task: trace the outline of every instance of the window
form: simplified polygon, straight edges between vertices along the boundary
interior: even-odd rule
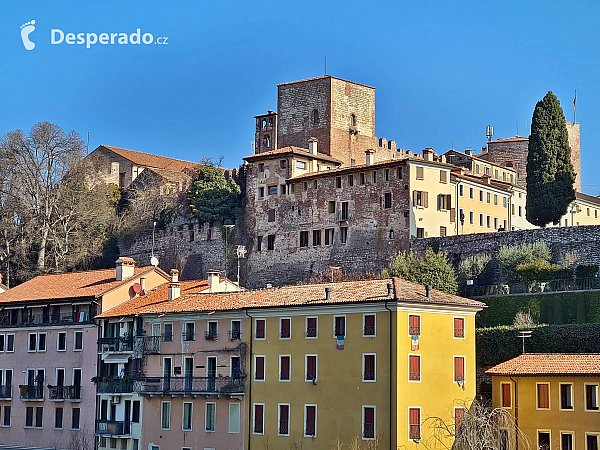
[[[595,411],[599,411],[598,400],[598,384],[585,384],[585,390],[586,410]]]
[[[38,428],[43,428],[43,407],[36,407],[35,410],[35,427]]]
[[[263,198],[264,196],[264,187],[259,187],[258,194],[259,192],[259,198]]]
[[[305,355],[305,382],[316,382],[317,378],[317,372],[318,368],[317,355]]]
[[[348,227],[340,227],[340,243],[343,244],[347,243],[348,231]]]
[[[420,408],[409,408],[409,439],[416,440],[420,440],[421,436]]]
[[[507,229],[507,221],[505,218],[503,221],[503,230],[506,231]]]
[[[367,314],[363,315],[363,336],[366,337],[374,337],[376,334],[376,318],[375,314]]]
[[[496,216],[494,219],[494,229],[496,229],[497,231],[498,227],[498,219]]]
[[[305,405],[305,437],[312,437],[316,436],[316,417],[317,413],[316,411],[317,405]]]
[[[447,234],[447,228],[444,226],[440,226],[440,235],[441,237],[445,237]]]
[[[260,163],[258,164],[259,172],[264,172],[264,163]]]
[[[272,185],[267,187],[268,191],[268,195],[277,195],[277,187],[276,185]]]
[[[216,403],[208,402],[206,403],[205,424],[205,432],[215,432],[216,407]]]
[[[351,114],[350,119],[350,126],[351,126],[355,127],[357,122],[356,120],[356,116],[355,114]]]
[[[363,406],[362,417],[363,428],[362,432],[362,436],[364,440],[370,440],[375,439],[375,406]]]
[[[164,330],[163,341],[166,342],[172,342],[173,340],[173,324],[171,323],[165,323],[164,326]]]
[[[416,179],[419,180],[424,180],[424,168],[422,167],[416,167]]]
[[[318,336],[318,318],[316,317],[307,317],[306,320],[306,337],[309,338],[317,338]]]
[[[140,421],[140,414],[141,402],[138,400],[136,400],[132,402],[132,417],[131,421],[134,423],[139,423]]]
[[[218,322],[216,321],[208,321],[207,324],[207,329],[205,333],[205,339],[208,340],[217,340],[218,336]]]
[[[80,427],[80,408],[73,408],[72,411],[72,424],[71,429],[74,430],[78,430]]]
[[[463,318],[455,317],[454,320],[454,337],[457,338],[464,338],[465,336],[465,319]]]
[[[240,403],[229,402],[229,418],[228,433],[240,433]]]
[[[518,206],[518,214],[520,218],[522,215],[522,206]]]
[[[257,239],[257,251],[260,252],[262,248],[262,236],[258,236]]]
[[[345,316],[334,316],[334,338],[341,338],[345,337],[346,332],[345,325]]]
[[[275,235],[268,235],[267,249],[270,250],[274,250],[275,244]]]
[[[336,204],[335,201],[329,201],[328,204],[328,213],[331,214],[335,213],[336,208]]]
[[[538,449],[541,450],[550,450],[550,432],[538,432]]]
[[[484,226],[484,216],[481,212],[479,215],[479,226],[482,227]]]
[[[67,333],[65,332],[58,332],[57,335],[57,351],[66,351],[67,349]]]
[[[30,333],[28,336],[29,339],[28,352],[35,352],[37,348],[37,335],[34,333]]]
[[[300,236],[299,243],[300,247],[308,247],[308,239],[309,241],[308,231],[300,231]]]
[[[278,435],[283,436],[289,436],[289,416],[290,404],[278,404]]]
[[[58,406],[55,410],[55,423],[54,428],[57,429],[62,429],[63,427],[63,408]]]
[[[505,197],[503,197],[503,208],[507,208],[507,198]]]
[[[339,177],[336,177],[336,188],[338,188],[338,189],[342,187],[342,180],[341,176],[337,176]]]
[[[254,416],[253,433],[256,434],[260,434],[260,435],[264,434],[264,404],[254,404]]]
[[[280,168],[285,169],[287,166],[287,160],[283,159],[281,160],[280,161]]]
[[[420,321],[420,316],[418,315],[409,315],[409,336],[420,336],[421,334]]]
[[[572,384],[560,384],[560,409],[567,410],[572,410],[573,408],[572,388]]]
[[[378,172],[374,171],[372,173],[372,183],[376,183],[377,181],[377,173]]]
[[[486,193],[486,201],[489,205],[491,202],[491,193],[487,192],[489,193]]]
[[[484,202],[484,192],[483,190],[479,190],[479,200],[480,202]]]
[[[320,246],[321,244],[321,230],[313,230],[313,246]]]
[[[291,377],[291,370],[290,372],[291,364],[291,355],[280,355],[279,360],[279,381],[290,381]]]
[[[461,183],[461,185],[459,185],[459,196],[462,197],[464,196],[464,187]]]
[[[5,405],[4,408],[4,414],[2,424],[3,427],[10,427],[11,423],[11,406],[9,405]]]
[[[280,339],[290,339],[291,337],[291,318],[281,318],[280,321]]]
[[[191,341],[195,340],[195,323],[193,322],[187,322],[186,324],[185,322],[184,333],[184,341]]]
[[[549,398],[549,387],[550,389],[549,383],[537,383],[537,409],[550,409]]]
[[[376,382],[376,354],[363,354],[363,373],[362,382]]]
[[[295,165],[297,169],[305,170],[306,168],[306,162],[304,161],[296,161],[296,163]],[[305,189],[303,190],[307,190],[307,185],[305,182]]]
[[[255,381],[264,381],[265,379],[265,356],[256,356],[254,357],[255,367],[255,378],[254,376]]]
[[[440,183],[447,183],[447,172],[444,170],[440,170]]]
[[[275,220],[275,210],[273,209],[269,209],[268,212],[268,222],[274,222]]]
[[[421,381],[421,367],[420,369],[421,364],[420,355],[409,355],[409,381]]]
[[[33,407],[26,407],[26,416],[25,427],[33,427],[33,417],[34,411]]]
[[[266,320],[264,319],[256,319],[255,322],[256,331],[255,332],[255,339],[265,339],[266,335]]]
[[[348,186],[352,187],[354,184],[354,177],[351,173],[351,175],[348,175]]]
[[[170,429],[171,417],[171,402],[166,401],[161,403],[161,429],[164,430],[168,430]]]
[[[333,244],[334,230],[333,228],[327,228],[329,229],[325,229],[325,245],[331,245]]]
[[[359,178],[360,183],[358,184],[362,185],[365,185],[365,173],[360,173]]]
[[[83,331],[75,331],[74,334],[74,351],[82,351],[83,349]]]
[[[384,208],[388,209],[392,207],[392,194],[390,193],[385,193],[384,196]]]
[[[469,189],[469,197],[472,201],[474,198],[474,190],[471,186]]]
[[[598,446],[598,441],[600,436],[597,434],[587,434],[586,432],[586,450],[598,450],[599,444]]]
[[[425,236],[425,232],[424,228],[417,228],[417,238],[424,238]]]
[[[461,407],[455,407],[454,410],[454,416],[455,436],[461,424],[461,423],[464,418],[465,412],[465,408]]]
[[[480,167],[477,163],[476,168],[476,174],[479,174],[480,172]]]
[[[193,404],[189,402],[184,402],[183,405],[182,429],[182,431],[191,431],[192,429],[192,420],[193,408]]]
[[[457,382],[464,382],[465,380],[465,358],[461,356],[458,356],[454,357],[454,381]]]
[[[390,229],[388,235],[388,239],[393,240],[394,238],[394,230],[392,229]]]
[[[281,195],[285,195],[286,193],[286,186],[287,185],[284,184],[280,185],[280,191]]]
[[[398,167],[397,170],[397,171],[396,175],[397,179],[401,179],[403,178],[402,171],[402,167]]]
[[[511,386],[510,383],[501,383],[501,406],[504,408],[511,408],[512,404],[511,390]]]
[[[491,217],[492,216],[488,215],[486,217],[486,222],[487,228],[491,228]]]
[[[389,169],[384,169],[384,181],[389,181],[390,177],[390,173]]]
[[[313,113],[313,123],[315,124],[319,123],[319,112],[316,110],[314,110]]]
[[[561,450],[573,450],[573,433],[561,432]]]
[[[413,191],[413,205],[417,207],[427,208],[428,206],[428,192],[422,191]]]

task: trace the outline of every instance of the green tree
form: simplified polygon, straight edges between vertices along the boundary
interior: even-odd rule
[[[241,194],[241,190],[238,184],[232,179],[227,180],[222,169],[207,166],[200,169],[198,176],[189,188],[187,195],[190,207],[195,217],[201,222],[208,222],[212,224],[233,224],[240,209]]]
[[[388,267],[382,272],[383,277],[395,276],[409,281],[424,285],[430,285],[434,288],[448,293],[455,294],[459,291],[455,272],[447,257],[446,253],[440,252],[435,253],[433,249],[428,247],[424,256],[412,251],[406,252],[399,252],[395,255],[391,257]]]
[[[560,219],[567,211],[569,205],[575,198],[575,192],[573,187],[575,176],[571,160],[571,151],[568,140],[568,136],[564,114],[557,98],[550,90],[543,99],[537,103],[533,115],[529,140],[527,164],[527,190],[526,213],[527,220],[532,224],[543,227],[550,223],[557,224]]]
[[[550,262],[552,255],[551,250],[545,242],[537,242],[530,244],[523,244],[519,246],[510,246],[504,245],[499,249],[497,257],[498,264],[507,281],[515,281],[519,279],[517,272],[517,267],[524,264],[532,263],[538,261],[543,261]]]

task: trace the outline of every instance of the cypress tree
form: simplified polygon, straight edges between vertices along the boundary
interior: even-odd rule
[[[575,180],[575,175],[571,160],[571,151],[568,140],[568,134],[564,114],[559,100],[550,90],[542,100],[537,103],[533,115],[529,140],[527,164],[527,186],[526,217],[530,223],[543,227],[550,223],[557,224],[575,198],[575,192],[573,187]]]

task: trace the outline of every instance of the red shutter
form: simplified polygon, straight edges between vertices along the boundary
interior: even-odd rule
[[[420,439],[420,409],[416,408],[409,408],[409,422],[410,426],[409,435],[409,439]]]
[[[254,377],[258,380],[263,380],[264,378],[264,357],[256,357],[256,377]]]
[[[465,413],[465,412],[464,408],[455,408],[455,415],[454,419],[455,425],[455,432],[459,430],[458,429],[464,417]]]
[[[365,424],[370,424],[370,425],[374,424],[375,417],[375,413],[374,408],[368,407],[364,409]]]
[[[374,379],[375,365],[375,356],[373,355],[366,355],[364,356],[365,360],[364,362],[365,368],[365,379]]]
[[[454,337],[464,337],[464,318],[454,318]]]
[[[501,397],[502,407],[511,407],[511,393],[510,384],[506,383],[505,383],[503,384],[502,385],[501,393],[502,399]]]
[[[289,406],[287,405],[280,405],[280,421],[287,421],[289,416]]]
[[[538,387],[538,408],[549,408],[549,385],[547,384],[539,384]]]
[[[286,338],[290,337],[290,319],[282,319],[281,322],[281,336],[282,338]]]
[[[306,415],[305,434],[311,436],[315,435],[316,427],[315,421],[316,415],[316,407],[314,406],[306,406]]]
[[[418,355],[410,355],[409,358],[409,379],[412,380],[416,381],[420,380],[420,356]]]
[[[375,325],[375,315],[368,315],[366,316],[365,317],[365,326],[368,327],[374,327]]]
[[[306,378],[307,380],[311,380],[316,377],[316,356],[308,356],[307,359]]]
[[[455,357],[454,360],[454,373],[455,371],[454,380],[457,381],[464,381],[464,357]]]
[[[254,430],[255,433],[263,433],[263,405],[255,405],[254,414],[255,421]]]
[[[257,320],[256,323],[256,338],[265,338],[265,321],[264,319],[262,320]]]
[[[420,335],[420,316],[416,315],[410,315],[409,318],[409,334],[412,335]]]

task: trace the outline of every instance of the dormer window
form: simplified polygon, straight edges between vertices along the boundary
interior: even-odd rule
[[[350,126],[351,126],[355,127],[356,125],[356,116],[355,114],[351,114],[350,119]]]
[[[315,109],[313,112],[313,123],[315,124],[319,123],[319,114],[318,110]]]

